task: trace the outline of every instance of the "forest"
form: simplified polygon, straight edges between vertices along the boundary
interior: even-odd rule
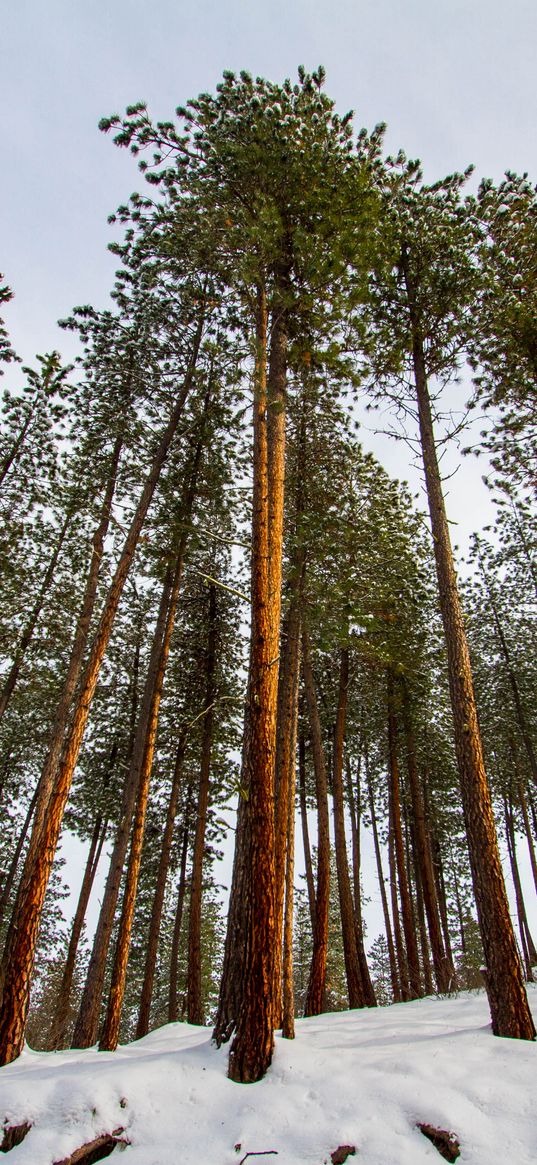
[[[528,177],[508,171],[499,184],[466,171],[427,185],[418,160],[384,154],[384,125],[356,131],[352,113],[337,114],[321,69],[281,83],[230,72],[165,122],[155,122],[141,102],[102,120],[99,128],[139,161],[140,186],[111,217],[117,266],[110,308],[78,305],[60,325],[78,338],[81,356],[70,366],[53,350],[23,367],[1,322],[0,357],[15,386],[2,392],[0,440],[0,634],[1,964],[0,1065],[17,1060],[26,1044],[41,1050],[94,1047],[107,1052],[176,1020],[210,1027],[217,1046],[228,1045],[231,1081],[259,1082],[271,1064],[276,1030],[293,1040],[295,1017],[387,1005],[484,986],[494,1035],[532,1042],[536,1034],[526,995],[537,963],[527,899],[537,893],[537,530],[537,189]],[[496,519],[474,535],[464,562],[453,550],[442,460],[447,449],[453,459],[481,454]],[[429,514],[360,442],[357,405],[393,418],[403,441],[419,451]],[[64,831],[76,837],[84,863],[75,913],[68,925],[61,905],[67,895],[60,845]],[[372,893],[380,897],[384,927],[378,936],[366,933],[363,903]],[[223,853],[234,855],[228,906],[220,871]],[[7,273],[1,279],[0,301],[7,305],[13,294]],[[97,926],[86,924],[98,884]],[[458,411],[461,376],[467,387],[467,408]],[[365,844],[374,855],[374,868],[364,869]],[[514,891],[508,900],[502,857]]]

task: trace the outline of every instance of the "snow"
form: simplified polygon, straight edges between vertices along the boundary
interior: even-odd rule
[[[534,1096],[537,1044],[492,1037],[485,994],[466,993],[454,998],[434,998],[378,1009],[336,1013],[297,1022],[297,1040],[290,1042],[277,1037],[273,1065],[263,1082],[241,1086],[226,1079],[227,1048],[215,1049],[208,1029],[181,1024],[169,1025],[114,1053],[82,1052],[36,1053],[27,1049],[18,1061],[0,1071],[0,1118],[10,1125],[29,1120],[34,1125],[24,1141],[8,1154],[13,1165],[50,1165],[101,1133],[124,1127],[131,1145],[113,1150],[114,1160],[124,1150],[124,1165],[237,1165],[246,1153],[275,1151],[278,1156],[247,1156],[248,1164],[323,1165],[340,1144],[356,1145],[356,1161],[366,1165],[440,1165],[442,1157],[416,1127],[418,1120],[455,1133],[461,1145],[460,1165],[487,1165],[508,1161],[510,1165],[535,1165],[537,1158],[537,1119]],[[537,987],[529,986],[530,1003],[537,1015]]]

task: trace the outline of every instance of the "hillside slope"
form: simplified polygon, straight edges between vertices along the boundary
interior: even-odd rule
[[[356,1161],[366,1165],[437,1165],[443,1159],[416,1126],[419,1121],[454,1132],[461,1144],[460,1165],[534,1165],[537,1160],[536,1045],[492,1037],[486,999],[482,993],[447,999],[429,999],[376,1010],[330,1014],[297,1022],[297,1040],[288,1043],[277,1036],[273,1067],[259,1085],[237,1085],[226,1079],[227,1050],[212,1047],[209,1030],[181,1024],[168,1026],[114,1053],[82,1052],[38,1053],[27,1050],[17,1062],[0,1071],[0,1119],[10,1125],[32,1122],[29,1134],[4,1159],[14,1165],[52,1165],[102,1133],[123,1128],[129,1143],[121,1159],[125,1165],[237,1165],[247,1153],[247,1164],[322,1165],[341,1144],[356,1146]],[[530,1001],[537,1014],[537,987],[530,988]],[[110,1159],[120,1158],[119,1145]]]

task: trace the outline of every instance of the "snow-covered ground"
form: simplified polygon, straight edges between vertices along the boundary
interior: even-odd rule
[[[491,1035],[486,997],[481,992],[448,999],[428,999],[381,1009],[330,1014],[297,1022],[297,1039],[290,1043],[277,1036],[273,1066],[263,1081],[254,1085],[236,1085],[226,1078],[227,1050],[212,1047],[209,1029],[173,1024],[113,1053],[85,1052],[37,1053],[27,1050],[16,1063],[0,1070],[0,1124],[33,1123],[25,1140],[5,1157],[15,1165],[51,1165],[99,1135],[123,1127],[130,1143],[121,1159],[127,1165],[237,1165],[247,1153],[247,1164],[322,1165],[341,1144],[356,1146],[356,1165],[440,1165],[442,1158],[416,1126],[420,1121],[455,1133],[461,1145],[460,1165],[534,1165],[537,1161],[537,1044],[496,1038]],[[537,1015],[537,987],[530,987],[530,1000]],[[124,1151],[116,1147],[112,1159]]]

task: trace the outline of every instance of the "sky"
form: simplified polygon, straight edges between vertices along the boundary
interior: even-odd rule
[[[75,354],[73,338],[58,329],[56,321],[80,303],[106,308],[117,260],[106,249],[113,236],[106,217],[144,183],[132,159],[97,129],[99,119],[143,98],[155,118],[171,118],[175,107],[204,90],[214,90],[224,69],[246,70],[277,80],[295,76],[298,65],[327,68],[327,89],[341,113],[354,108],[357,128],[387,121],[387,150],[421,158],[427,181],[474,163],[477,175],[500,180],[505,169],[527,172],[537,182],[537,68],[537,0],[268,0],[105,0],[19,0],[3,5],[0,39],[0,138],[3,167],[0,188],[0,268],[16,296],[3,312],[13,343],[25,363],[33,364],[35,354],[59,348],[67,359]],[[468,460],[448,487],[448,505],[456,541],[465,542],[471,529],[490,519],[490,501],[481,481],[482,465]],[[362,438],[394,475],[407,478],[419,490],[419,477],[407,467],[407,450],[365,430]],[[3,383],[16,383],[18,372],[8,369]]]
[[[170,118],[177,105],[218,83],[223,69],[244,69],[276,80],[295,75],[300,62],[310,70],[323,63],[327,71],[327,89],[342,113],[354,108],[357,128],[388,122],[387,149],[421,159],[428,181],[475,163],[477,175],[500,179],[506,168],[537,174],[535,47],[537,43],[537,0],[322,0],[195,0],[77,0],[19,0],[4,6],[0,47],[0,139],[4,166],[0,186],[0,268],[16,296],[4,313],[13,344],[26,363],[33,364],[35,354],[58,348],[67,360],[76,354],[76,338],[59,330],[56,323],[78,304],[106,307],[117,261],[106,248],[113,235],[106,218],[143,183],[133,160],[97,130],[99,119],[143,98],[155,118]],[[490,519],[489,499],[481,483],[482,466],[467,462],[463,472],[450,482],[450,507],[464,544],[472,527]],[[395,476],[406,477],[419,490],[418,476],[407,468],[407,451],[364,430],[363,439]],[[18,373],[11,369],[3,384],[16,384]]]
[[[154,116],[170,118],[176,106],[205,89],[213,90],[225,68],[243,69],[275,79],[294,77],[301,62],[310,70],[323,62],[327,71],[327,88],[342,113],[354,108],[357,126],[388,122],[387,148],[422,158],[427,178],[433,179],[474,162],[478,174],[500,178],[505,169],[526,170],[537,180],[536,103],[537,3],[533,0],[330,0],[198,0],[74,0],[21,0],[3,6],[0,57],[2,180],[0,184],[0,268],[17,297],[6,310],[6,321],[17,350],[30,364],[35,352],[66,347],[69,339],[57,330],[55,322],[79,302],[105,306],[116,262],[106,249],[111,233],[106,217],[142,183],[132,160],[96,129],[100,118],[143,98]]]

